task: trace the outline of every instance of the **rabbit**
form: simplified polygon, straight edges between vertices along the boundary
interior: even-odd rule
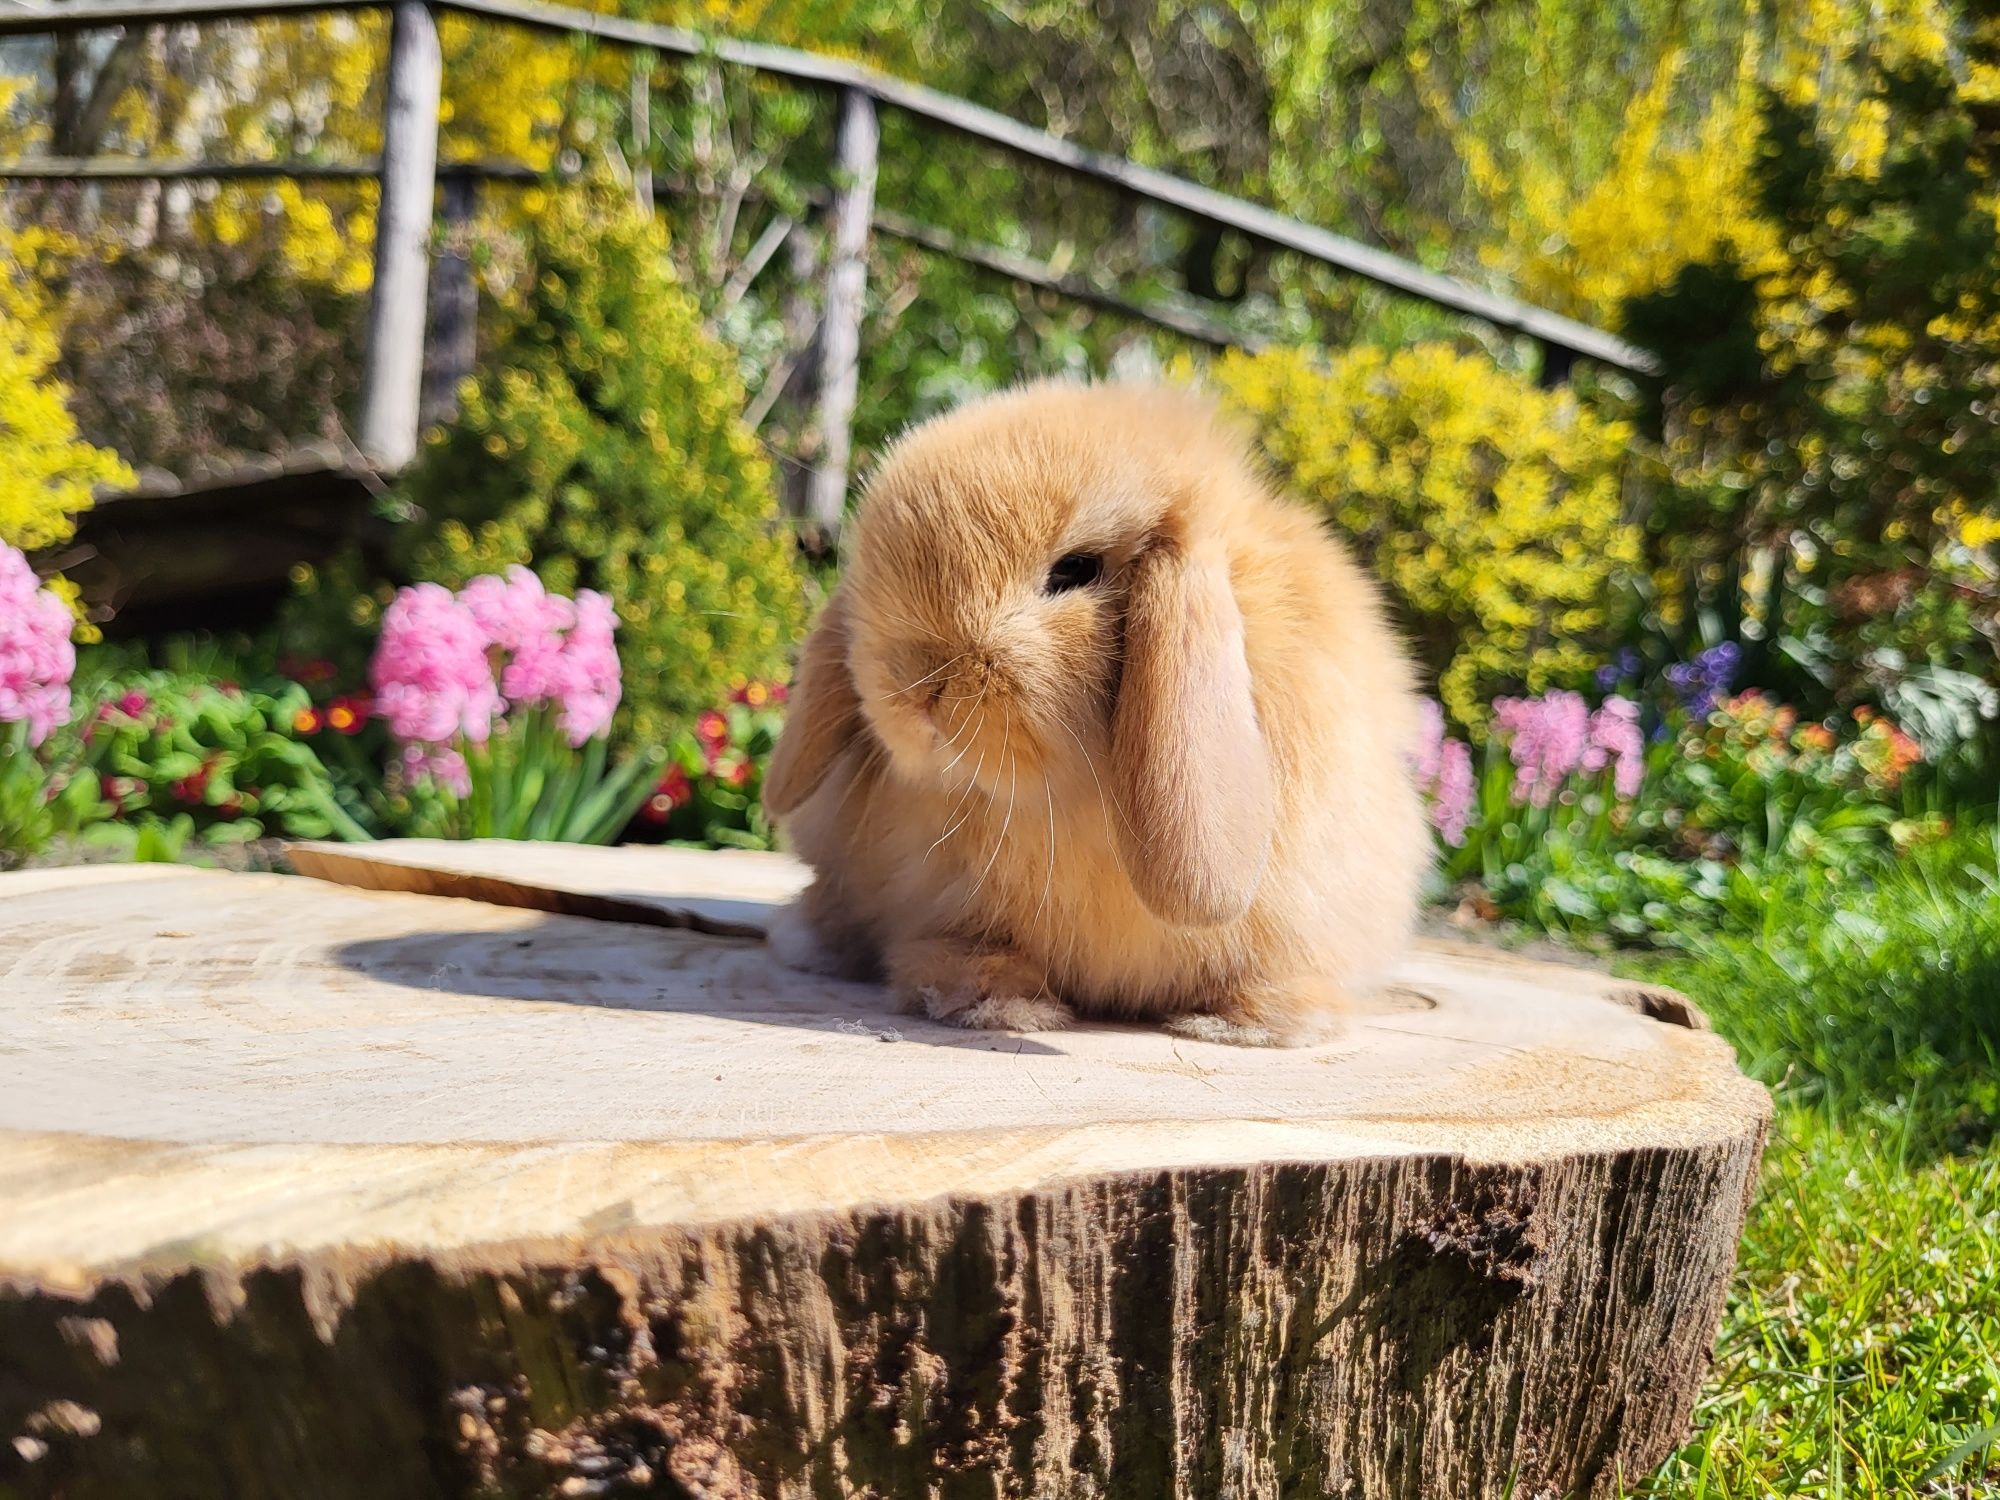
[[[1405,756],[1419,725],[1413,670],[1373,583],[1309,511],[1279,496],[1258,470],[1249,441],[1198,391],[1148,385],[1039,382],[981,399],[908,431],[878,465],[857,511],[849,565],[804,645],[788,719],[765,776],[765,802],[815,880],[772,924],[768,940],[780,961],[810,971],[887,981],[905,1009],[965,1028],[1058,1030],[1078,1016],[1156,1021],[1185,1036],[1248,1045],[1298,1045],[1326,1035],[1346,1001],[1376,987],[1410,935],[1432,841]]]

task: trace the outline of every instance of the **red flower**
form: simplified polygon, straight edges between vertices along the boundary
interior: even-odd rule
[[[364,695],[348,695],[334,699],[327,709],[324,717],[327,725],[341,734],[349,736],[360,733],[373,706]]]
[[[657,794],[668,799],[671,807],[683,806],[692,799],[693,787],[685,770],[680,765],[676,764],[667,769],[657,787]]]
[[[750,763],[746,758],[734,762],[722,772],[723,778],[732,786],[741,787],[749,782],[753,770]]]
[[[170,789],[178,800],[189,805],[199,805],[203,800],[206,788],[214,767],[220,759],[220,752],[211,752],[194,772],[173,782]]]
[[[150,700],[146,694],[137,690],[132,690],[123,695],[118,701],[117,706],[126,716],[136,718],[148,707]]]
[[[728,721],[724,715],[714,710],[709,710],[698,716],[695,725],[696,738],[705,746],[721,746],[727,742],[729,731]]]
[[[318,733],[323,726],[322,718],[318,711],[311,707],[305,707],[296,711],[292,719],[291,728],[295,734],[309,735]]]
[[[675,808],[687,803],[692,798],[692,786],[684,770],[678,765],[673,765],[666,771],[652,795],[642,807],[642,814],[649,823],[662,824],[666,822]]]

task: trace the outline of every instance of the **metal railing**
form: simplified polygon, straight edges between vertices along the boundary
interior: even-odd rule
[[[838,525],[847,487],[848,435],[855,401],[867,240],[872,229],[1044,290],[1111,308],[1212,345],[1255,345],[1253,339],[1187,305],[1129,298],[997,247],[976,244],[875,206],[879,108],[884,107],[1220,228],[1538,343],[1545,380],[1560,380],[1580,357],[1635,375],[1658,374],[1655,357],[1612,333],[1423,267],[1412,261],[1160,170],[1092,150],[961,99],[847,60],[761,43],[705,37],[677,27],[532,0],[80,0],[60,5],[0,1],[0,37],[387,8],[392,16],[380,160],[350,165],[44,159],[0,165],[0,180],[164,180],[237,177],[380,178],[381,190],[359,430],[361,446],[386,471],[405,465],[416,450],[423,387],[432,223],[438,187],[457,181],[537,175],[511,163],[438,166],[437,145],[443,65],[434,16],[441,11],[742,67],[839,95],[832,188],[819,196],[832,228],[818,335],[814,426],[821,437],[801,517],[828,537]]]

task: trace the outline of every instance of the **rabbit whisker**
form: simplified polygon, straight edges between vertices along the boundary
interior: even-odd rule
[[[951,643],[942,634],[901,612],[884,605],[876,606],[892,622],[905,628],[928,636],[933,640],[941,644]]]
[[[959,762],[971,747],[971,746],[980,737],[976,731],[973,736],[969,739],[964,747],[959,750],[958,755],[941,769],[939,774],[941,779],[948,776],[950,772]],[[983,729],[983,714],[979,720],[979,726]],[[950,743],[955,742],[957,737],[955,734],[952,741],[947,743],[947,749]],[[973,723],[969,716],[966,723]]]
[[[1095,785],[1100,806],[1101,817],[1107,834],[1114,833],[1110,823],[1115,815],[1122,824],[1123,818],[1105,792],[1093,758],[1079,735],[1066,721],[1058,718],[1056,723],[1065,730],[1076,744]]]
[[[1038,925],[1049,899],[1052,888],[1056,836],[1052,787],[1045,764],[1042,770],[1045,794],[1045,807],[1048,817],[1047,865],[1044,888],[1033,918],[1030,925]]]
[[[908,684],[893,690],[890,696],[899,697],[909,693],[947,671],[969,653],[962,652],[925,675]]]
[[[984,750],[958,800],[947,815],[947,826],[925,853],[923,863],[927,864],[931,854],[963,826],[972,814],[972,799],[976,790],[979,771],[983,769]]]
[[[1010,775],[1008,806],[1000,829],[994,840],[992,851],[974,886],[962,904],[961,911],[970,907],[982,888],[996,861],[1005,841],[1015,806],[1018,783],[1018,754],[1009,757]],[[1003,728],[1003,754],[1007,753],[1006,746],[1011,734],[1011,717]]]

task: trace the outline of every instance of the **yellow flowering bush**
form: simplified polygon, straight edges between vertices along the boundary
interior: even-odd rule
[[[1474,109],[1460,108],[1448,80],[1419,73],[1416,91],[1427,114],[1445,128],[1462,166],[1465,190],[1476,221],[1493,227],[1479,257],[1529,301],[1591,321],[1616,324],[1625,301],[1667,288],[1683,268],[1726,256],[1752,268],[1783,265],[1783,241],[1759,210],[1756,180],[1763,97],[1768,89],[1799,108],[1810,108],[1844,168],[1866,175],[1876,171],[1888,144],[1888,114],[1855,61],[1877,50],[1916,56],[1941,55],[1949,12],[1942,0],[1887,0],[1867,8],[1832,0],[1787,0],[1772,13],[1770,29],[1741,25],[1696,47],[1673,45],[1663,50],[1597,161],[1557,146],[1570,121],[1535,122],[1524,115],[1543,100],[1538,86],[1525,84],[1476,94]],[[1562,78],[1576,66],[1563,31],[1530,11],[1513,22],[1527,33],[1516,42],[1543,78]]]
[[[1227,355],[1211,370],[1227,401],[1257,421],[1262,447],[1295,493],[1320,509],[1384,583],[1448,710],[1463,723],[1479,726],[1495,693],[1525,688],[1534,692],[1583,679],[1595,665],[1613,583],[1639,560],[1637,536],[1622,516],[1622,468],[1631,433],[1624,424],[1597,417],[1568,392],[1544,391],[1487,360],[1439,343],[1391,351],[1364,345],[1321,363],[1298,349]]]
[[[51,374],[59,353],[53,310],[40,289],[40,260],[53,249],[47,234],[33,230],[12,231],[0,224],[0,540],[26,551],[60,543],[74,532],[74,515],[90,506],[96,485],[131,483],[133,476],[116,454],[82,441],[67,405],[67,390]]]

